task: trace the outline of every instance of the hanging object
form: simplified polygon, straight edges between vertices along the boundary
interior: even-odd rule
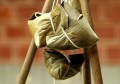
[[[61,53],[51,49],[45,49],[44,56],[45,64],[47,68],[50,75],[54,78],[58,80],[62,80],[67,79],[74,76],[75,75],[79,72],[80,72],[80,69],[82,64],[84,60],[84,55],[82,54],[77,54],[69,55],[67,59],[67,57]]]
[[[61,16],[63,16],[64,14],[64,17],[61,17],[61,22],[57,29],[59,29],[59,33],[58,31],[57,33],[52,35],[48,35],[46,38],[47,45],[49,48],[56,49],[66,50],[71,49],[81,48],[92,47],[99,39],[95,33],[90,26],[86,18],[81,14],[74,8],[65,2],[63,2],[61,8],[60,7],[61,11]],[[66,20],[64,19],[68,19],[69,20]],[[65,14],[66,16],[66,18],[65,18]],[[63,22],[64,21],[64,24]]]
[[[54,33],[60,22],[60,11],[59,7],[60,9],[59,5],[56,5],[53,10],[49,13],[43,13],[35,12],[28,21],[28,23],[29,29],[33,36],[35,40],[35,45],[36,43],[37,47],[42,47],[46,46],[46,36],[51,34]],[[52,23],[51,21],[52,19]],[[55,26],[52,26],[53,25]]]
[[[81,13],[69,4],[63,1],[61,5],[57,4],[50,13],[44,14],[35,14],[38,15],[36,18],[34,13],[34,18],[30,19],[28,22],[29,27],[34,37],[37,47],[42,47],[46,46],[52,49],[67,50],[75,49],[80,48],[85,48],[94,46],[99,39],[98,37],[92,29],[87,20]]]

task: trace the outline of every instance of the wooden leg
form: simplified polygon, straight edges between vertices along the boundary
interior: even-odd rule
[[[90,60],[88,54],[87,52],[86,54],[86,49],[84,49],[85,59],[83,66],[83,74],[84,80],[84,84],[91,84],[91,73],[90,64]]]
[[[102,76],[101,71],[99,59],[98,55],[97,46],[96,44],[95,46],[90,49],[87,49],[87,53],[89,53],[90,62],[92,70],[93,77],[94,81],[94,84],[103,84]]]
[[[35,56],[35,54],[37,50],[37,48],[35,44],[33,38],[32,40],[28,50],[26,57],[24,62],[20,73],[19,80],[18,79],[17,84],[25,84],[26,80],[28,75],[33,61]],[[43,8],[42,12],[49,12],[50,11],[52,6],[53,0],[46,0]]]
[[[32,40],[28,50],[26,57],[21,70],[18,82],[16,83],[19,84],[25,84],[26,80],[30,70],[32,63],[34,59],[35,54],[37,49],[35,45],[33,38]]]
[[[101,71],[99,60],[98,52],[97,47],[97,45],[96,45],[91,48],[86,48],[85,50],[87,54],[87,56],[88,56],[90,60],[90,64],[92,69],[93,78],[94,80],[94,84],[103,84],[102,76]],[[94,31],[94,28],[91,15],[90,14],[89,4],[89,0],[80,0],[80,2],[82,10],[83,15],[87,18],[90,24]]]

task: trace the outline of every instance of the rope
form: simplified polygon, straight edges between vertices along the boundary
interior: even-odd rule
[[[54,7],[54,6],[59,3],[59,0],[54,0],[52,6],[52,11]]]
[[[52,6],[52,11],[55,5],[56,0],[54,0]]]
[[[52,18],[50,14],[51,13],[48,13],[50,20],[53,31],[55,34],[55,29]]]
[[[38,15],[37,14],[41,15],[43,13],[37,12],[35,12],[35,16],[37,19]]]

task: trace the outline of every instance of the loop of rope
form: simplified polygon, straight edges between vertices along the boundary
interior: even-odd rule
[[[39,12],[35,12],[35,16],[37,19],[39,13],[39,15],[43,14]]]
[[[52,11],[55,5],[56,0],[54,0],[52,6]]]

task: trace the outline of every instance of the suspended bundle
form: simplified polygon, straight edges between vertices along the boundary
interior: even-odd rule
[[[59,33],[58,31],[57,33],[52,35],[48,35],[46,38],[47,45],[49,48],[56,49],[66,50],[71,49],[81,48],[92,47],[99,39],[95,33],[92,29],[88,22],[86,18],[73,7],[65,2],[63,2],[60,9],[61,9],[61,17],[61,22],[57,29],[59,29]],[[63,18],[67,19],[69,20],[64,20],[65,19]],[[62,17],[63,16],[64,14],[64,17]],[[66,14],[66,18],[65,17]]]
[[[72,49],[81,48],[92,47],[99,39],[95,33],[90,26],[87,20],[80,12],[70,5],[68,3],[64,2],[60,5],[57,4],[50,13],[44,14],[37,13],[33,14],[32,18],[28,21],[29,28],[33,36],[34,36],[35,42],[38,47],[42,47],[46,46],[53,49],[68,50]]]
[[[49,13],[43,13],[35,12],[28,21],[28,23],[29,29],[33,36],[35,40],[35,43],[37,47],[42,47],[46,46],[46,36],[51,34],[54,33],[58,26],[60,22],[60,9],[59,5],[56,5],[53,10]],[[54,29],[53,30],[52,25],[54,25]],[[51,24],[51,20],[52,18],[52,22]]]
[[[30,30],[34,37],[36,45],[39,47],[43,47],[46,46],[52,49],[67,50],[81,48],[91,47],[96,44],[96,43],[99,39],[95,33],[92,29],[87,20],[78,10],[74,7],[63,1],[63,3],[59,5],[59,4],[56,5],[50,13],[45,14],[41,14],[41,16],[38,12],[39,15],[36,17],[29,20],[28,23]],[[34,13],[34,15],[32,17],[36,15]]]
[[[84,55],[82,54],[75,54],[68,56],[68,58],[64,55],[61,53],[54,50],[48,49],[46,49],[44,53],[44,57],[45,63],[46,66],[50,75],[54,78],[58,80],[62,80],[72,77],[78,73],[79,71],[80,73],[80,69],[82,64],[84,60]]]

